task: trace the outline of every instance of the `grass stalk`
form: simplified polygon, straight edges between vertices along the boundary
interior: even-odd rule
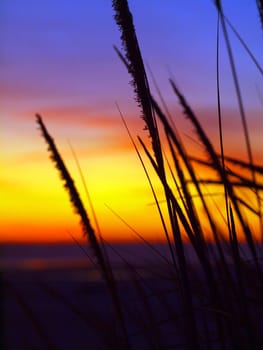
[[[51,159],[54,163],[59,172],[61,177],[64,182],[64,186],[68,192],[70,197],[70,200],[76,212],[80,217],[83,231],[97,260],[100,271],[109,289],[112,299],[117,318],[119,320],[119,324],[125,338],[126,345],[126,349],[129,349],[129,344],[127,332],[118,295],[116,283],[115,283],[111,267],[107,262],[104,256],[101,248],[94,231],[91,225],[87,214],[78,192],[75,186],[74,182],[63,161],[52,138],[49,134],[41,118],[37,113],[36,117],[36,121],[40,128],[43,137],[48,145],[48,150],[49,150]]]
[[[258,10],[261,23],[263,29],[263,1],[261,0],[256,0]]]
[[[153,185],[146,167],[139,151],[132,136],[125,120],[120,110],[118,104],[117,106],[118,110],[125,128],[127,132],[133,146],[139,159],[144,171],[151,189],[157,208],[161,221],[162,225],[169,248],[169,249],[171,256],[175,269],[177,269],[177,265],[174,252],[173,249],[166,224],[161,210],[157,196],[154,189]]]
[[[233,204],[234,208],[239,220],[247,241],[248,245],[255,260],[256,265],[259,272],[261,274],[261,269],[259,264],[252,233],[249,227],[242,214],[239,206],[236,200],[235,192],[232,183],[228,179],[225,172],[223,170],[216,152],[200,123],[190,107],[186,101],[184,97],[180,92],[173,81],[171,80],[172,87],[180,102],[183,108],[186,117],[190,119],[195,128],[197,133],[207,152],[207,155],[214,165],[214,167],[218,173],[220,177],[220,181],[226,184],[228,194],[230,199]]]
[[[233,25],[230,21],[225,15],[224,17],[226,22],[241,44],[257,68],[260,74],[263,75],[263,69],[258,61],[249,48],[246,43],[237,31]],[[262,12],[263,14],[263,9]]]
[[[220,152],[222,164],[222,172],[225,174],[225,156],[223,138],[222,118],[221,111],[221,102],[220,91],[220,87],[219,60],[219,29],[220,15],[218,10],[217,28],[216,49],[216,73],[217,95],[217,102],[218,120],[219,134],[220,148]],[[223,181],[225,201],[225,205],[227,222],[228,229],[230,234],[231,229],[230,225],[229,210],[228,196],[226,180],[226,177],[224,174]]]
[[[259,221],[262,238],[263,240],[263,224],[261,203],[258,191],[256,187],[256,175],[253,169],[253,156],[250,138],[248,129],[247,120],[244,107],[239,81],[233,54],[230,42],[226,25],[225,20],[224,14],[221,2],[221,0],[216,0],[215,2],[219,14],[223,32],[227,48],[232,75],[236,93],[237,97],[238,105],[242,123],[245,140],[247,151],[249,163],[251,164],[251,169],[252,179],[255,186],[255,191],[257,200],[258,208],[260,215]]]
[[[41,322],[34,312],[32,308],[27,301],[25,297],[22,296],[22,295],[13,284],[6,280],[5,283],[8,288],[9,292],[14,295],[15,298],[18,303],[26,316],[30,321],[33,328],[40,338],[42,343],[49,350],[58,350],[58,348],[55,344],[46,333],[43,326]]]

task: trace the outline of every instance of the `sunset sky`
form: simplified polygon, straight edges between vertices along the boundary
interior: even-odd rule
[[[2,0],[0,6],[0,76],[1,154],[0,158],[1,214],[0,240],[4,242],[49,241],[71,241],[70,234],[81,238],[78,217],[74,214],[57,172],[50,160],[46,146],[35,123],[35,113],[39,113],[43,118],[75,180],[83,199],[87,203],[80,177],[69,146],[69,140],[75,151],[82,168],[104,237],[108,240],[135,240],[136,236],[108,209],[108,205],[147,239],[160,240],[163,236],[160,222],[145,175],[121,121],[115,104],[116,100],[134,136],[140,135],[147,141],[147,132],[143,131],[144,125],[135,101],[129,75],[115,53],[113,45],[121,48],[120,34],[114,21],[111,1],[57,0]],[[143,57],[152,70],[177,125],[191,152],[199,151],[198,146],[189,137],[197,139],[192,127],[184,118],[167,80],[173,76],[218,148],[218,133],[216,107],[216,36],[217,14],[212,0],[171,1],[155,0],[150,1],[132,0],[130,4]],[[247,115],[255,160],[262,161],[262,106],[263,90],[262,77],[236,38],[229,30]],[[226,149],[228,154],[247,159],[236,99],[224,42],[221,34],[220,48],[221,86]],[[263,63],[262,32],[255,1],[234,1],[223,1],[225,13],[261,64]],[[157,184],[156,188],[162,200],[162,193]]]

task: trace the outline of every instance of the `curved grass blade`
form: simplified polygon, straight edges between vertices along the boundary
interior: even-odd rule
[[[101,248],[94,231],[91,225],[87,214],[78,192],[75,186],[74,182],[63,161],[52,138],[49,134],[42,120],[41,116],[37,114],[36,117],[37,124],[39,125],[42,135],[47,143],[51,158],[59,172],[65,187],[69,194],[71,202],[76,213],[80,216],[83,232],[89,242],[94,255],[97,260],[100,271],[110,291],[111,295],[117,318],[125,339],[125,345],[126,349],[130,349],[127,332],[125,325],[121,306],[119,300],[117,288],[113,275],[111,267],[107,262],[104,256]]]

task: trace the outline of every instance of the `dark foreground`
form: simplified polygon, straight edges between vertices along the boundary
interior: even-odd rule
[[[49,349],[119,349],[122,345],[121,333],[107,288],[95,268],[91,267],[87,258],[75,258],[65,260],[49,260],[33,259],[33,265],[28,261],[20,266],[9,262],[9,266],[2,270],[2,349],[8,350]],[[159,257],[153,260],[141,252],[140,258],[133,256],[132,267],[126,262],[115,261],[115,270],[123,312],[131,349],[188,349],[186,333],[187,323],[186,316],[182,312],[182,305],[179,282],[170,265]],[[222,349],[222,342],[218,335],[217,324],[218,320],[223,320],[227,326],[224,331],[225,349],[231,350],[235,348],[250,350],[246,337],[247,331],[242,324],[242,320],[233,317],[231,309],[217,310],[208,303],[208,292],[202,275],[193,263],[189,268],[194,290],[194,302],[200,349]],[[247,284],[246,299],[249,303],[249,316],[253,315],[251,325],[256,346],[259,350],[263,348],[263,331],[262,284],[253,282],[254,269],[248,265],[246,278]],[[232,332],[238,330],[239,334],[233,334],[233,339],[239,339],[237,344],[231,340]],[[230,328],[235,323],[241,323],[236,327]],[[225,298],[231,298],[226,293]]]
[[[83,266],[82,268],[66,269],[9,271],[3,274],[3,293],[4,349],[80,349],[117,349],[119,345],[115,335],[118,328],[110,297],[106,287],[96,272]],[[165,337],[169,343],[175,335],[174,325],[169,328],[167,318],[167,312],[173,314],[173,309],[177,308],[173,283],[149,276],[150,272],[146,272],[142,269],[137,269],[136,275],[131,272],[132,281],[128,281],[125,277],[124,271],[119,270],[119,294],[125,308],[126,322],[133,349],[147,349],[149,343],[155,342],[154,324],[148,322],[162,324],[165,328]],[[165,303],[165,310],[163,310],[163,298],[161,294],[166,290]],[[144,274],[142,283],[139,278]],[[147,310],[152,307],[151,313]]]

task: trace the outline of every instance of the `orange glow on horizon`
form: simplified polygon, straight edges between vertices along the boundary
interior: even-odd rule
[[[81,179],[68,142],[72,145],[80,163],[102,232],[106,240],[125,241],[140,240],[133,232],[108,209],[107,205],[147,240],[159,241],[164,239],[162,224],[146,176],[121,120],[115,101],[117,101],[133,136],[138,145],[138,134],[150,148],[151,142],[135,98],[134,87],[129,83],[132,79],[111,45],[122,47],[120,35],[110,3],[102,1],[69,3],[65,5],[42,2],[41,6],[28,2],[17,1],[14,7],[10,1],[4,1],[0,27],[1,34],[0,41],[1,52],[0,73],[1,117],[0,155],[1,219],[0,242],[31,242],[71,241],[70,233],[82,240],[79,220],[72,207],[57,170],[51,162],[45,142],[42,138],[35,122],[35,112],[41,115],[62,156],[77,186],[93,226],[94,222]],[[216,71],[216,35],[217,13],[214,6],[200,3],[197,11],[188,11],[197,7],[195,1],[169,2],[164,7],[161,2],[153,2],[150,17],[147,6],[142,6],[136,1],[131,6],[142,55],[151,67],[160,90],[189,156],[193,156],[207,160],[208,156],[192,124],[185,114],[169,82],[172,77],[206,131],[216,150],[220,151],[217,106]],[[234,34],[230,31],[230,40],[241,90],[255,164],[262,164],[262,136],[263,132],[262,113],[262,80],[257,68]],[[225,154],[248,161],[245,139],[229,62],[224,36],[220,34],[219,47],[220,94]],[[262,59],[262,33],[255,1],[237,7],[233,1],[225,1],[224,12],[260,63]],[[224,211],[223,188],[212,184],[201,185],[212,212],[224,232],[226,225],[220,214]],[[149,161],[139,146],[165,218],[169,223],[163,189]],[[194,164],[198,179],[215,179],[216,175],[207,167]],[[257,203],[254,192],[237,188],[237,194],[256,209]],[[211,240],[211,233],[199,199],[195,198],[196,209],[205,228],[205,235]],[[257,216],[245,208],[244,213],[254,232],[258,232]],[[149,71],[146,67],[150,89],[156,100],[160,100]],[[176,187],[166,164],[168,185],[176,192]],[[165,140],[163,146],[168,159],[173,163]],[[238,174],[245,174],[244,169],[238,168]],[[261,183],[262,176],[257,175],[257,179]],[[193,197],[197,193],[192,189]]]
[[[2,198],[1,209],[3,217],[1,242],[72,242],[71,234],[77,239],[83,241],[79,219],[74,213],[67,194],[63,187],[57,171],[51,162],[44,142],[36,129],[37,138],[37,146],[33,154],[28,152],[14,153],[2,159],[4,171],[1,175]],[[104,152],[85,152],[84,141],[79,139],[80,151],[75,147],[83,171],[101,229],[102,234],[106,241],[124,242],[139,241],[141,240],[108,209],[107,205],[148,241],[163,241],[165,238],[156,206],[153,202],[153,197],[142,168],[132,146],[128,147],[128,141],[124,147],[109,149],[104,146]],[[76,182],[94,228],[94,223],[76,165],[68,146],[64,140],[61,152],[64,156],[64,160]],[[215,216],[222,220],[216,212],[219,208],[224,212],[224,199],[222,186],[204,186],[204,193],[211,194],[209,201],[212,208],[214,199],[217,203],[218,208],[215,207]],[[151,175],[160,201],[164,198],[163,190],[148,161],[145,162]],[[197,166],[197,173],[199,178],[208,178],[212,172],[206,168]],[[254,232],[257,232],[257,222],[254,214],[246,213]],[[203,214],[199,199],[194,199],[201,218]],[[197,155],[201,152],[194,148],[192,153]],[[211,240],[211,234],[207,228],[207,238]],[[56,145],[61,149],[60,138]],[[162,209],[166,212],[165,204],[161,204]],[[255,197],[251,206],[256,206]],[[222,230],[225,231],[225,224],[222,224]]]

